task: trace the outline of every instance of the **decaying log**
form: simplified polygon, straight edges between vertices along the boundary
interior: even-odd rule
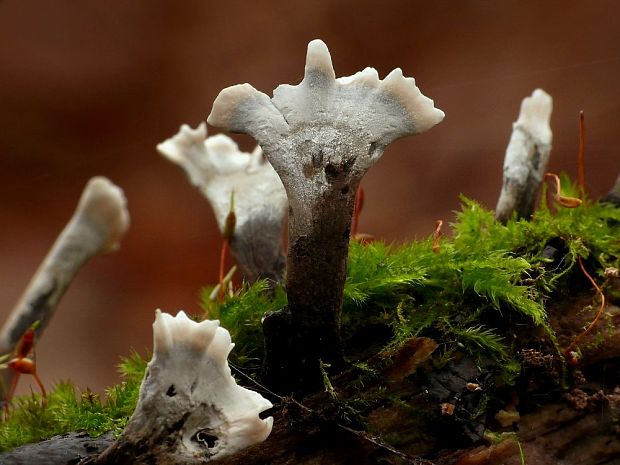
[[[519,414],[512,425],[488,427],[504,433],[503,440],[491,445],[485,439],[484,432],[473,422],[461,429],[452,415],[442,415],[440,402],[455,403],[455,414],[476,406],[481,397],[472,382],[478,382],[483,389],[492,384],[493,375],[483,379],[474,362],[465,356],[438,370],[427,362],[436,345],[432,340],[413,339],[394,352],[373,357],[367,363],[380,370],[380,374],[362,388],[369,399],[379,392],[381,401],[358,405],[367,421],[365,432],[363,427],[343,418],[343,409],[360,391],[353,387],[358,375],[354,368],[332,379],[335,393],[321,392],[297,402],[287,397],[273,408],[274,428],[267,440],[229,456],[206,462],[215,465],[313,465],[321,463],[333,465],[367,464],[472,465],[520,465],[519,439],[528,465],[620,465],[620,388],[617,375],[620,365],[618,347],[599,346],[600,357],[595,349],[585,352],[581,364],[569,373],[573,386],[570,390],[544,383],[555,378],[553,360],[533,353],[524,354],[524,378],[529,382],[516,387],[510,398],[517,394]],[[580,310],[591,294],[584,292],[566,300],[577,300],[574,311],[561,302],[551,311],[568,315],[558,333],[565,334],[588,318]],[[78,463],[61,458],[48,462],[46,450],[34,445],[20,448],[20,454],[27,454],[31,462],[1,461],[16,455],[0,455],[0,463],[46,463],[50,465],[65,465]],[[154,465],[180,465],[162,455],[149,462]],[[617,327],[610,344],[618,344],[620,331],[614,307],[610,311]],[[409,404],[405,407],[388,399],[399,399]],[[82,464],[95,464],[94,457]],[[501,396],[503,391],[497,391],[494,396]],[[553,318],[554,325],[561,320]]]
[[[109,433],[97,438],[93,438],[85,433],[69,433],[60,436],[56,436],[44,441],[19,447],[11,451],[0,454],[0,463],[4,465],[76,465],[83,459],[100,453],[108,447],[113,441],[112,433]]]

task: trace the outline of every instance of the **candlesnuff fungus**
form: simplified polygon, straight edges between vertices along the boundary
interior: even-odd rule
[[[413,78],[404,78],[401,69],[394,69],[384,80],[380,80],[375,69],[369,68],[348,77],[336,78],[327,46],[320,40],[313,40],[308,46],[304,78],[299,85],[279,85],[271,99],[248,84],[236,85],[222,90],[216,99],[207,121],[212,125],[254,136],[284,184],[289,202],[289,242],[287,264],[287,288],[291,343],[288,350],[267,350],[268,377],[273,386],[284,391],[291,388],[308,391],[320,384],[319,359],[337,368],[341,361],[340,316],[352,215],[357,188],[364,174],[379,158],[390,143],[402,137],[426,131],[443,119],[444,113],[434,107],[433,101],[423,95],[416,86]],[[288,313],[278,315],[278,324],[265,321],[266,343],[270,345],[269,327],[280,333],[288,324]]]
[[[516,211],[518,218],[529,218],[534,211],[536,201],[548,162],[551,149],[552,133],[549,125],[552,109],[552,99],[544,90],[536,89],[531,96],[524,98],[522,102],[519,116],[513,127],[511,138],[506,150],[503,171],[503,185],[497,205],[495,215],[497,221],[506,222]]]
[[[282,227],[287,208],[286,194],[280,180],[258,146],[251,154],[239,151],[237,144],[225,135],[218,135],[207,138],[206,124],[202,123],[195,130],[184,124],[177,134],[157,146],[157,150],[169,160],[183,168],[192,184],[201,190],[209,201],[214,211],[220,231],[224,233],[231,204],[231,191],[234,195],[236,223],[234,232],[230,240],[231,250],[243,274],[251,283],[262,277],[279,282],[283,275],[285,263],[282,251]]]
[[[271,432],[273,418],[260,419],[259,414],[272,407],[271,403],[256,392],[237,385],[228,365],[227,358],[234,345],[227,330],[220,327],[217,320],[192,321],[181,310],[175,317],[157,310],[153,329],[154,343],[153,356],[148,365],[140,391],[137,407],[119,439],[95,461],[100,464],[144,464],[149,463],[200,464],[229,454],[265,440]]]
[[[0,355],[11,352],[22,336],[35,322],[39,322],[36,327],[36,337],[40,337],[62,296],[81,267],[91,258],[96,255],[116,250],[119,246],[119,241],[129,227],[129,215],[126,208],[126,200],[121,189],[103,177],[94,177],[87,184],[81,196],[76,210],[40,266],[0,331]],[[0,400],[4,400],[11,375],[10,370],[4,370],[0,379]]]

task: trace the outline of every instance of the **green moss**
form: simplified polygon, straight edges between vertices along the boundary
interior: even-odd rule
[[[512,219],[505,226],[495,221],[493,214],[474,201],[463,198],[463,206],[453,227],[455,237],[443,241],[440,254],[433,253],[431,239],[397,246],[377,243],[367,246],[352,243],[349,264],[350,269],[345,292],[343,322],[345,331],[354,331],[371,320],[391,322],[397,339],[426,334],[448,344],[454,343],[474,355],[512,361],[510,369],[514,372],[515,347],[508,347],[503,337],[509,324],[529,322],[545,331],[551,344],[555,345],[555,337],[547,321],[545,306],[548,299],[574,269],[578,256],[590,260],[600,274],[604,267],[618,266],[620,254],[620,210],[610,205],[586,201],[581,207],[553,212],[545,207],[536,212],[531,221]],[[548,247],[553,244],[560,250],[558,263],[549,257]],[[564,186],[569,185],[566,195],[571,195],[575,189],[564,180]]]
[[[88,390],[78,392],[72,383],[66,382],[58,384],[48,395],[46,407],[42,407],[40,395],[34,395],[19,397],[14,402],[8,420],[0,423],[0,452],[28,443],[35,442],[60,434],[73,431],[85,431],[94,437],[109,431],[119,434],[123,429],[136,406],[140,385],[147,362],[135,352],[130,356],[122,361],[118,368],[123,378],[121,383],[107,390],[104,399]]]
[[[221,302],[213,301],[210,297],[214,288],[205,288],[202,293],[202,305],[209,318],[220,320],[221,325],[229,331],[232,339],[235,343],[235,348],[229,357],[231,361],[248,369],[260,367],[264,351],[262,331],[260,321],[266,313],[279,310],[286,306],[287,301],[284,289],[280,286],[270,289],[267,281],[258,281],[251,285],[244,284],[241,289],[237,290],[232,297],[227,297]]]

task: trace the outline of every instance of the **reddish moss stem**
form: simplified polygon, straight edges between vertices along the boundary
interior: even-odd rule
[[[578,180],[582,196],[582,199],[585,194],[585,169],[584,167],[585,151],[584,147],[585,143],[585,127],[584,112],[580,110],[579,117],[579,141],[578,164]]]
[[[573,353],[574,350],[582,339],[592,330],[599,320],[603,313],[605,306],[605,296],[600,286],[599,287],[592,277],[586,270],[583,264],[581,257],[578,257],[578,262],[581,269],[584,274],[595,288],[598,295],[600,295],[600,305],[595,317],[585,330],[576,337],[572,342],[564,351],[564,353],[569,363],[574,364],[578,362]]]
[[[554,180],[555,186],[555,192],[553,195],[555,201],[564,207],[569,208],[575,208],[581,205],[582,200],[577,198],[569,197],[561,195],[561,182],[559,176],[553,173],[545,173],[545,179],[550,179]]]
[[[228,254],[229,242],[229,238],[224,238],[222,245],[220,254],[219,271],[219,285],[218,298],[220,302],[224,295],[224,272],[226,260]]]
[[[353,218],[353,222],[352,226],[351,235],[354,239],[357,237],[358,229],[359,219],[364,203],[364,190],[360,185],[357,190],[354,211]]]
[[[439,254],[441,249],[441,245],[440,243],[442,235],[442,231],[443,221],[441,220],[437,220],[436,223],[436,228],[434,232],[433,231],[432,241],[433,239],[432,245],[432,249],[435,254]]]

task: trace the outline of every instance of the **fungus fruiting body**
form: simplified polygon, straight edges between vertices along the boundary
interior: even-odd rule
[[[284,257],[282,251],[282,227],[287,208],[286,194],[277,174],[263,156],[259,146],[251,153],[240,152],[236,143],[226,136],[221,134],[207,138],[206,127],[204,123],[195,129],[183,124],[177,134],[156,146],[159,152],[185,171],[191,183],[201,190],[212,206],[220,230],[224,235],[226,228],[226,220],[231,211],[231,199],[234,198],[236,224],[230,239],[231,250],[246,279],[252,282],[260,278],[265,278],[275,281],[281,280],[284,270]]]
[[[0,354],[12,352],[22,335],[37,321],[36,332],[37,338],[43,332],[62,296],[81,267],[95,255],[116,250],[119,246],[120,240],[129,227],[129,216],[126,206],[126,200],[122,190],[103,177],[94,177],[86,185],[74,214],[61,233],[4,324],[0,333]],[[4,370],[0,384],[0,398],[7,394],[1,390],[9,385],[10,371]]]
[[[511,138],[506,150],[503,171],[503,183],[496,209],[496,219],[506,222],[515,211],[519,218],[529,218],[534,210],[536,201],[548,162],[552,143],[552,133],[549,125],[552,109],[552,99],[547,93],[540,89],[536,89],[530,96],[523,99],[518,119],[513,125]]]
[[[356,192],[363,175],[379,158],[390,143],[405,136],[423,132],[441,121],[444,115],[416,86],[413,78],[404,78],[401,69],[395,69],[382,81],[372,67],[350,76],[336,79],[327,45],[318,39],[308,44],[304,79],[297,85],[279,85],[271,99],[248,84],[236,85],[223,90],[216,98],[208,123],[236,132],[248,133],[258,141],[267,158],[282,180],[289,202],[289,238],[286,285],[290,314],[280,315],[281,321],[273,328],[279,333],[290,321],[293,344],[286,354],[275,355],[276,351],[267,352],[278,357],[286,356],[288,360],[267,360],[267,366],[277,371],[269,375],[273,384],[284,389],[294,385],[312,389],[320,380],[319,359],[338,367],[341,361],[341,347],[339,335],[340,313],[346,270],[346,261]]]
[[[157,457],[158,463],[173,463],[196,464],[227,455],[253,444],[264,441],[271,432],[273,418],[260,419],[259,414],[273,405],[258,393],[237,385],[228,366],[227,357],[234,345],[227,330],[220,327],[218,320],[193,321],[182,311],[175,316],[157,310],[153,326],[154,350],[142,384],[137,407],[122,435],[99,459],[100,463],[149,463],[149,457]]]

